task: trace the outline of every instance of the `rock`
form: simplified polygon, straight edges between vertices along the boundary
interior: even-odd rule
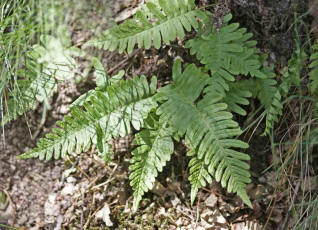
[[[210,195],[205,201],[206,206],[212,208],[216,205],[217,201],[217,196],[216,198],[215,194],[211,193]]]
[[[49,195],[47,200],[44,205],[45,218],[47,223],[54,223],[55,221],[55,217],[57,217],[60,213],[60,207],[58,203],[56,201],[57,194],[54,193]]]
[[[233,224],[232,229],[235,230],[259,230],[263,229],[263,226],[259,225],[257,222],[253,221],[249,221],[247,222],[242,222]]]
[[[70,183],[67,183],[64,187],[61,192],[61,195],[70,195],[74,194],[75,190],[76,189],[74,185]]]
[[[114,225],[113,224],[110,218],[110,214],[111,214],[109,207],[109,206],[106,202],[104,206],[100,211],[98,211],[95,216],[96,219],[101,219],[105,222],[106,226],[110,227]]]
[[[67,105],[61,105],[60,109],[60,113],[64,115],[68,113],[69,111],[69,109]]]

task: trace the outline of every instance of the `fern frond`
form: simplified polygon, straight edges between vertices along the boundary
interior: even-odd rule
[[[285,70],[281,79],[280,90],[281,88],[281,93],[283,97],[286,97],[292,85],[293,86],[300,86],[301,76],[301,72],[304,66],[307,59],[307,55],[305,51],[304,50],[299,48],[294,52],[292,56],[288,62],[288,66]]]
[[[163,103],[157,110],[158,114],[164,117],[174,129],[185,134],[185,140],[188,146],[194,149],[199,160],[204,160],[210,174],[219,182],[230,192],[236,192],[243,200],[247,205],[252,206],[245,192],[246,184],[250,182],[249,165],[245,162],[251,158],[248,155],[232,149],[235,148],[246,148],[249,146],[244,142],[234,139],[237,136],[241,134],[241,130],[236,122],[232,120],[232,114],[226,111],[227,105],[221,102],[223,96],[207,93],[196,105],[195,103],[204,88],[208,84],[209,76],[203,73],[193,65],[189,65],[182,74],[181,69],[181,65],[179,61],[174,64],[173,75],[173,84],[160,89],[158,93],[158,97]]]
[[[75,52],[77,48],[66,48],[59,39],[51,36],[42,36],[41,41],[43,45],[34,45],[31,51],[27,53],[23,69],[19,70],[18,73],[19,80],[17,80],[10,94],[10,97],[5,107],[6,109],[6,113],[2,122],[4,124],[12,120],[17,119],[20,115],[24,114],[29,110],[35,110],[37,102],[43,103],[49,108],[49,100],[56,89],[57,80],[61,81],[72,78],[74,75],[74,69],[77,65],[75,60],[71,55],[79,54]]]
[[[159,0],[155,2],[148,2],[142,10],[137,11],[133,19],[127,20],[124,23],[105,31],[101,38],[96,41],[90,41],[85,45],[90,46],[94,46],[108,50],[113,51],[118,48],[121,54],[125,49],[129,53],[131,53],[137,43],[139,48],[144,47],[149,50],[153,42],[154,47],[157,49],[161,48],[163,42],[167,44],[179,37],[181,40],[185,35],[184,29],[189,32],[192,28],[197,29],[198,27],[197,17],[205,19],[205,13],[195,8],[194,0]]]
[[[45,36],[41,36],[41,41],[43,45],[34,45],[33,50],[30,55],[40,64],[44,67],[43,70],[44,73],[57,79],[62,81],[73,78],[77,67],[77,63],[73,57],[74,56],[80,56],[84,53],[78,49],[74,47],[65,47],[62,43],[62,41],[52,36],[47,35]]]
[[[283,106],[281,102],[281,98],[282,98],[280,93],[279,90],[276,90],[276,91],[271,99],[272,100],[270,104],[266,109],[266,126],[264,131],[264,135],[269,135],[271,130],[273,127],[275,122],[277,123],[279,120],[279,118],[282,114]]]
[[[313,52],[310,57],[311,65],[310,63],[309,68],[311,68],[311,72],[309,74],[311,82],[310,88],[312,93],[315,93],[318,88],[318,43],[314,44],[312,48],[313,48]]]
[[[143,130],[136,134],[134,143],[137,147],[132,153],[133,156],[130,163],[131,163],[130,167],[131,173],[129,177],[131,185],[134,191],[134,210],[137,210],[139,203],[141,200],[144,193],[151,189],[159,172],[161,172],[163,168],[170,159],[174,149],[174,145],[171,137],[171,133],[167,127],[166,128],[167,124],[161,124],[158,119],[155,115],[151,115],[145,122],[146,129]]]
[[[301,72],[305,64],[306,58],[307,60],[307,55],[303,49],[297,49],[292,56],[288,62],[288,66],[283,74],[281,78],[281,82],[277,87],[277,82],[273,79],[275,75],[269,67],[263,69],[264,74],[267,76],[267,79],[259,79],[256,82],[256,87],[259,91],[258,96],[262,104],[264,105],[266,114],[266,126],[264,131],[264,135],[269,135],[271,130],[278,121],[283,112],[283,104],[281,100],[287,96],[292,85],[299,86],[301,78]]]
[[[156,78],[154,77],[149,85],[145,76],[138,77],[136,76],[131,80],[123,80],[117,84],[111,85],[103,92],[99,92],[91,98],[90,102],[83,104],[84,109],[76,107],[71,110],[71,116],[65,116],[65,120],[57,122],[58,128],[53,129],[52,133],[47,135],[39,141],[36,148],[20,156],[20,158],[27,158],[38,157],[42,159],[50,160],[54,156],[55,159],[64,158],[67,154],[71,154],[75,149],[77,153],[88,150],[93,142],[95,145],[100,140],[106,141],[113,137],[124,136],[131,132],[131,124],[137,131],[143,126],[143,122],[151,110],[157,107],[157,103],[152,98],[156,90]]]
[[[29,78],[24,80],[17,80],[16,83],[17,85],[14,91],[15,92],[11,92],[11,99],[9,99],[5,107],[6,111],[5,115],[3,118],[2,124],[4,125],[12,120],[16,119],[21,115],[25,114],[29,110],[35,110],[37,102],[41,103],[45,103],[46,106],[49,106],[49,100],[52,95],[52,93],[56,91],[57,87],[56,82],[53,78],[42,73],[38,73],[30,71],[26,71]]]
[[[240,28],[238,23],[226,24],[231,19],[231,15],[229,15],[224,22],[224,26],[217,32],[215,28],[202,34],[202,35],[190,40],[186,43],[186,47],[190,49],[190,53],[198,58],[198,60],[208,68],[211,71],[213,80],[212,80],[211,85],[217,85],[216,88],[228,91],[229,87],[228,82],[233,82],[235,79],[235,75],[241,74],[245,76],[249,74],[260,78],[264,77],[260,70],[261,64],[255,48],[256,41],[248,40],[252,37],[252,33],[246,33],[246,28]]]
[[[243,106],[249,105],[249,101],[248,98],[252,97],[252,94],[248,88],[244,86],[238,81],[239,82],[231,83],[229,84],[230,88],[229,92],[225,95],[224,100],[224,101],[228,106],[228,111],[236,113],[240,115],[245,116],[247,113],[244,108],[240,107],[242,106],[245,105]]]

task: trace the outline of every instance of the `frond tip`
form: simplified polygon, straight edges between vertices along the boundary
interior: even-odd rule
[[[132,171],[129,177],[131,185],[134,191],[134,210],[137,210],[140,201],[144,193],[151,189],[159,172],[161,172],[167,161],[169,161],[174,149],[174,145],[169,130],[166,126],[166,124],[162,124],[157,121],[155,115],[149,117],[146,121],[147,128],[136,134],[134,143],[137,147],[132,153],[133,156],[131,160],[131,164],[129,168]]]
[[[176,0],[172,1],[168,0],[155,0],[157,1],[147,3],[141,10],[137,11],[133,19],[127,20],[124,23],[105,31],[101,38],[87,42],[86,46],[94,46],[108,50],[113,51],[118,48],[120,53],[127,49],[127,53],[131,53],[137,43],[139,48],[144,46],[147,50],[150,48],[152,43],[156,49],[160,48],[163,41],[167,44],[179,37],[181,40],[185,35],[184,29],[189,32],[192,28],[197,29],[198,27],[197,16],[205,20],[205,13],[195,9],[194,0]]]
[[[228,82],[235,82],[235,75],[241,74],[246,76],[250,74],[252,76],[263,78],[264,76],[260,70],[262,64],[259,60],[258,52],[255,46],[257,41],[250,40],[252,33],[246,33],[246,28],[240,28],[239,23],[234,23],[228,24],[228,20],[230,20],[232,16],[228,15],[224,21],[224,26],[218,31],[214,28],[210,31],[208,30],[204,33],[190,40],[186,43],[186,47],[189,48],[192,55],[196,55],[197,59],[211,71],[212,79],[210,84],[220,91],[224,90],[229,92],[229,87]]]

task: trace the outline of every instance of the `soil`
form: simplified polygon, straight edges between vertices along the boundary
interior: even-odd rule
[[[217,183],[213,183],[199,192],[197,201],[193,207],[189,204],[190,190],[187,168],[188,159],[185,155],[185,148],[181,145],[177,146],[174,157],[159,176],[154,189],[146,195],[138,212],[134,213],[130,209],[132,202],[132,191],[129,185],[128,175],[129,153],[132,137],[114,141],[116,153],[111,164],[105,165],[93,149],[89,152],[63,161],[42,162],[36,159],[24,160],[17,160],[17,156],[35,146],[36,141],[47,133],[55,126],[55,122],[68,113],[68,106],[80,94],[94,87],[91,74],[79,83],[69,82],[59,85],[58,93],[52,100],[52,108],[47,112],[45,125],[39,125],[42,118],[42,109],[40,104],[37,110],[29,112],[26,116],[4,127],[5,133],[0,144],[0,190],[4,191],[9,198],[8,209],[0,223],[23,229],[145,229],[252,229],[245,226],[254,226],[254,229],[261,229],[265,224],[268,229],[279,229],[288,209],[285,204],[286,194],[275,194],[275,173],[273,169],[265,171],[270,165],[272,161],[271,147],[268,138],[260,136],[262,124],[254,134],[247,152],[251,153],[251,167],[253,182],[248,188],[254,206],[253,210],[246,208],[236,196],[228,193]],[[220,0],[217,5],[211,8],[215,22],[220,23],[223,16],[231,12],[237,22],[252,32],[260,50],[269,53],[272,61],[285,66],[295,47],[294,14],[303,15],[308,11],[308,2],[301,0],[260,0],[256,1],[238,0]],[[145,51],[137,50],[133,57],[105,51],[102,55],[102,61],[110,72],[114,72],[125,68],[127,77],[133,74],[157,75],[161,86],[170,81],[171,64],[176,56],[180,56],[185,60],[194,60],[187,51],[173,44],[158,51],[154,50]],[[98,11],[81,19],[72,18],[69,22],[73,43],[80,46],[93,35],[91,29],[84,26],[86,18],[95,26],[97,21],[102,21],[95,30],[102,30],[110,25],[103,21],[103,13]],[[115,1],[111,9],[113,18],[125,9],[135,7],[138,1]],[[313,20],[309,14],[300,18],[305,23],[299,23],[296,27],[304,41],[306,28]],[[278,200],[267,224],[270,204],[274,197]],[[92,3],[87,0],[85,8],[73,9],[79,12],[89,9]],[[290,217],[286,226],[293,226],[294,220]],[[88,61],[84,59],[80,61],[84,69]],[[92,49],[87,52],[94,56],[97,51]],[[244,138],[249,140],[252,130]],[[199,1],[200,5],[210,1]]]

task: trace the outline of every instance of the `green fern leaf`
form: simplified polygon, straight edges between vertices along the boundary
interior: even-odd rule
[[[143,9],[137,11],[133,19],[127,20],[123,23],[106,31],[101,38],[96,41],[90,41],[85,45],[90,46],[94,46],[108,50],[113,51],[118,48],[120,53],[127,49],[127,53],[131,53],[137,43],[139,48],[144,46],[147,50],[150,48],[152,43],[156,49],[160,48],[163,42],[167,44],[176,39],[177,37],[181,39],[185,36],[184,30],[191,31],[192,28],[197,29],[198,27],[197,17],[202,19],[206,19],[206,15],[201,11],[195,9],[194,0],[159,0],[154,2],[148,2]]]
[[[310,85],[311,91],[312,93],[316,93],[316,91],[318,88],[318,53],[318,43],[317,43],[312,47],[313,49],[313,53],[310,57],[311,63],[309,67],[311,68],[311,72],[309,74],[311,82],[311,87]]]
[[[144,75],[139,78],[135,76],[132,80],[123,80],[117,84],[111,85],[103,92],[98,92],[91,98],[90,102],[84,103],[82,111],[78,106],[71,110],[71,116],[66,116],[64,121],[57,122],[59,128],[55,128],[52,134],[47,135],[39,141],[36,148],[20,156],[20,158],[25,158],[38,157],[42,159],[50,160],[54,156],[55,159],[64,158],[67,154],[71,154],[75,150],[79,153],[83,151],[87,151],[90,147],[92,143],[97,144],[97,139],[100,138],[105,141],[109,139],[127,135],[131,130],[130,123],[138,131],[143,125],[143,121],[151,110],[157,107],[157,103],[152,99],[156,91],[156,78],[154,77],[149,85]],[[103,136],[97,138],[96,132],[102,132]]]
[[[266,127],[264,133],[264,135],[269,135],[271,130],[273,127],[275,122],[277,123],[279,120],[279,118],[282,114],[283,106],[281,102],[281,95],[278,89],[276,91],[273,97],[271,98],[272,100],[271,104],[266,108]]]
[[[299,48],[294,52],[292,56],[288,62],[288,67],[285,68],[281,81],[280,87],[282,96],[285,97],[287,96],[291,86],[300,86],[301,76],[301,72],[304,66],[305,66],[305,62],[307,58],[307,55],[304,50]]]
[[[77,67],[77,63],[73,57],[74,56],[82,56],[84,52],[75,47],[67,47],[63,46],[62,41],[52,36],[45,35],[47,36],[41,36],[41,41],[43,45],[34,45],[30,56],[37,62],[42,65],[44,73],[57,79],[62,81],[73,78]]]
[[[49,107],[49,100],[54,92],[56,91],[56,86],[57,80],[62,81],[73,77],[77,64],[75,60],[72,56],[79,56],[80,51],[76,53],[76,48],[73,47],[69,48],[64,47],[60,40],[52,36],[41,36],[40,39],[43,45],[33,45],[32,50],[27,53],[25,63],[24,62],[25,68],[18,71],[18,76],[23,78],[21,80],[17,80],[10,94],[10,98],[6,106],[6,113],[2,122],[2,124],[6,124],[8,122],[17,118],[29,110],[35,110],[37,102],[42,103],[47,107]]]
[[[281,97],[280,91],[278,86],[276,80],[274,79],[276,75],[272,72],[272,66],[270,67],[263,67],[262,72],[266,75],[266,79],[251,79],[253,84],[249,84],[250,88],[253,89],[253,95],[258,98],[263,106],[265,107],[266,125],[263,135],[268,135],[273,127],[275,122],[278,121],[278,117],[282,114],[282,106],[280,101]]]
[[[262,104],[264,105],[266,114],[266,126],[263,135],[269,135],[271,130],[278,121],[283,112],[283,103],[280,101],[287,96],[292,85],[293,86],[299,86],[301,78],[301,72],[305,64],[306,58],[307,60],[307,55],[304,50],[298,48],[294,53],[291,58],[288,62],[288,66],[285,70],[281,78],[281,83],[277,87],[277,82],[273,79],[275,75],[270,68],[263,68],[263,72],[267,77],[267,79],[259,79],[256,83],[256,87],[259,91],[258,96]]]
[[[21,70],[18,72],[24,76],[28,76],[28,78],[21,80],[17,80],[14,90],[10,92],[10,98],[7,103],[5,107],[6,112],[1,123],[4,125],[12,120],[16,119],[21,115],[25,114],[29,110],[33,110],[36,108],[37,102],[44,103],[49,108],[49,100],[53,93],[57,90],[57,85],[55,79],[39,71],[37,63],[32,62],[32,64],[28,64],[28,67],[34,67],[34,69],[27,69]]]
[[[215,88],[228,91],[229,87],[228,82],[233,82],[235,79],[235,75],[241,74],[245,76],[249,74],[261,78],[265,77],[260,70],[261,64],[255,48],[256,42],[249,40],[252,36],[252,33],[246,33],[246,28],[239,28],[239,23],[234,23],[227,25],[227,21],[232,17],[230,16],[225,19],[224,26],[217,32],[215,28],[202,34],[202,35],[190,40],[186,43],[186,47],[190,49],[190,53],[198,58],[202,64],[206,65],[206,68],[211,71],[213,80],[212,80],[211,85],[216,85]]]
[[[249,90],[240,88],[236,81],[234,84],[230,84],[230,88],[229,93],[226,94],[224,98],[224,102],[228,105],[228,111],[236,113],[240,115],[244,116],[248,113],[240,106],[245,105],[245,106],[250,104],[249,103],[248,97],[249,99],[252,95],[252,94]]]
[[[195,104],[195,102],[201,94],[204,88],[208,85],[209,76],[203,73],[193,65],[189,65],[182,74],[181,69],[181,65],[178,60],[174,65],[173,74],[173,80],[172,84],[160,89],[158,93],[158,99],[164,103],[158,108],[157,113],[161,115],[163,119],[168,120],[170,125],[181,133],[185,133],[185,141],[187,145],[194,149],[199,160],[203,160],[208,167],[208,171],[216,180],[221,182],[222,186],[227,188],[228,192],[235,192],[243,199],[246,204],[251,205],[250,201],[246,199],[247,195],[245,190],[246,184],[250,182],[249,165],[245,162],[251,158],[248,155],[232,149],[235,148],[246,148],[249,146],[244,142],[232,138],[241,134],[241,130],[236,122],[232,120],[232,114],[226,111],[227,105],[221,102],[222,96],[211,93],[205,94],[202,100]]]
[[[166,124],[161,124],[155,116],[150,116],[145,122],[147,128],[136,134],[134,143],[137,147],[132,153],[133,156],[131,160],[130,170],[132,171],[129,178],[130,180],[130,184],[134,191],[134,210],[137,210],[140,201],[145,192],[146,192],[152,188],[158,173],[161,172],[167,161],[169,161],[174,149],[174,145],[171,136],[172,136],[170,130],[166,126]]]

